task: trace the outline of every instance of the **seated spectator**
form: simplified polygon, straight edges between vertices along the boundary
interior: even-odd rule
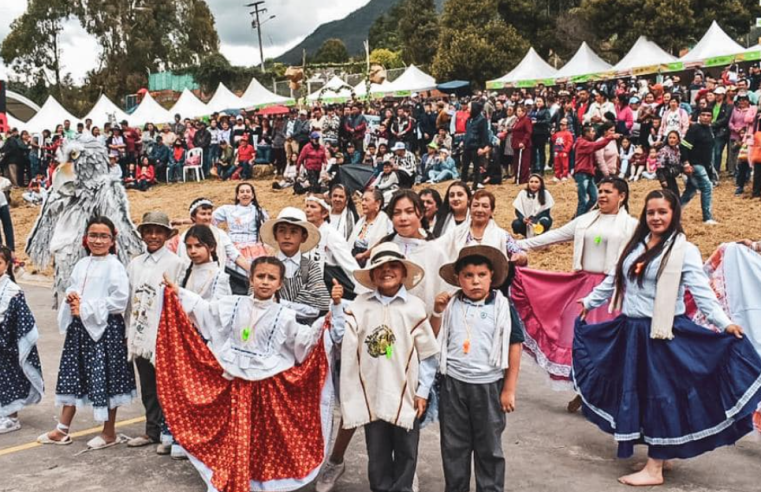
[[[46,182],[43,173],[37,173],[34,179],[30,181],[26,192],[24,192],[22,196],[25,201],[33,205],[38,205],[42,204],[47,195]]]
[[[394,166],[391,160],[386,160],[383,164],[383,172],[375,183],[374,187],[382,192],[384,196],[384,203],[388,203],[399,188],[399,180],[397,174],[394,169]]]
[[[438,183],[449,180],[455,180],[459,179],[459,172],[457,171],[456,164],[449,150],[445,148],[439,149],[439,157],[428,173],[428,183]]]
[[[231,145],[225,140],[221,140],[219,144],[219,155],[216,164],[217,174],[220,179],[225,180],[229,179],[235,169],[234,163],[235,153]]]
[[[140,162],[136,177],[136,188],[141,191],[145,191],[155,183],[155,170],[148,157],[143,157]]]
[[[348,142],[346,147],[345,162],[348,164],[360,164],[362,161],[362,153],[356,149],[354,143]]]
[[[185,164],[186,152],[180,139],[175,139],[174,146],[170,155],[168,169],[168,175],[167,182],[172,183],[178,181],[182,176],[182,170]]]
[[[256,152],[253,146],[249,142],[248,138],[245,137],[240,140],[236,160],[235,170],[233,174],[233,179],[237,178],[245,180],[251,178],[251,165],[255,158]]]
[[[152,150],[149,156],[150,160],[154,164],[156,176],[161,180],[163,180],[168,168],[171,152],[170,148],[165,144],[161,135],[157,135],[155,143],[152,147]]]

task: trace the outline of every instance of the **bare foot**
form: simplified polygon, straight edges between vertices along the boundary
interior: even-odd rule
[[[662,466],[663,471],[672,471],[675,467],[674,463],[670,460],[663,461],[663,468]],[[647,462],[637,462],[632,465],[631,470],[642,470],[647,464]]]
[[[51,440],[59,442],[66,438],[66,436],[69,434],[65,434],[58,429],[54,429],[54,430],[48,433],[47,436]]]
[[[567,408],[568,413],[575,413],[581,408],[582,404],[582,400],[580,395],[577,395],[575,398],[568,403]]]
[[[628,475],[620,477],[618,481],[623,484],[633,486],[655,486],[664,484],[663,471],[663,462],[649,459],[645,467],[641,471]]]

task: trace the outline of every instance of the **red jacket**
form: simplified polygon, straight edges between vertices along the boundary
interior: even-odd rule
[[[249,162],[253,160],[255,156],[255,151],[253,146],[247,143],[240,146],[238,150],[238,158],[239,162]]]
[[[577,140],[575,150],[575,164],[574,171],[577,175],[579,173],[595,176],[595,161],[594,156],[595,152],[605,147],[612,139],[607,137],[598,139],[597,141],[590,141],[582,137]]]
[[[511,140],[512,148],[518,151],[521,143],[523,143],[525,149],[529,149],[531,146],[531,138],[533,130],[533,125],[530,118],[527,115],[521,118],[518,118],[512,130],[512,138]]]
[[[455,134],[465,134],[467,127],[467,121],[470,117],[469,111],[465,110],[461,110],[456,112],[455,117]]]
[[[322,170],[323,164],[327,164],[327,158],[325,148],[321,145],[319,145],[315,148],[310,142],[303,147],[297,161],[297,172],[299,172],[302,164],[304,165],[307,170],[318,171]]]
[[[552,135],[551,142],[555,153],[559,153],[561,152],[566,154],[570,153],[570,152],[573,147],[573,136],[570,131],[566,130],[561,130]]]
[[[150,183],[155,183],[155,171],[153,165],[148,165],[150,166],[141,167],[137,177],[138,180],[146,180]]]

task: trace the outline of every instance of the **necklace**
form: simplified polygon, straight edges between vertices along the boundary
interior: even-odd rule
[[[463,303],[462,311],[463,315],[463,321],[466,331],[467,335],[465,340],[462,345],[464,354],[468,355],[470,351],[471,345],[471,328],[467,320],[467,306]]]

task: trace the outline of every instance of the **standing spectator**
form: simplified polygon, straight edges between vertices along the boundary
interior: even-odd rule
[[[486,167],[485,160],[488,156],[491,149],[490,142],[489,123],[482,113],[483,107],[480,102],[472,102],[470,106],[470,117],[467,121],[464,142],[464,150],[461,171],[461,177],[464,182],[468,181],[469,168],[472,162],[473,168],[473,182],[472,189],[476,190],[484,187],[481,183],[481,168]],[[547,124],[549,124],[549,115],[547,115]]]
[[[436,126],[437,114],[433,109],[432,102],[428,101],[424,104],[424,111],[420,116],[418,123],[418,128],[420,136],[420,146],[421,152],[432,140],[436,134]]]
[[[286,127],[285,122],[281,116],[277,116],[275,119],[274,126],[272,132],[272,156],[277,175],[282,175],[286,169],[287,160],[285,147],[286,141]]]
[[[341,118],[336,114],[336,110],[334,106],[329,106],[327,110],[327,114],[323,120],[322,127],[322,138],[324,143],[328,143],[337,148],[339,141],[339,131],[341,127]]]
[[[742,142],[741,134],[748,134],[752,131],[752,127],[756,117],[757,111],[757,106],[752,106],[747,92],[738,93],[736,102],[729,121],[730,139],[727,162],[727,173],[731,175],[735,174],[738,156]]]
[[[229,142],[235,147],[237,147],[242,139],[246,132],[246,127],[244,122],[244,118],[239,114],[236,118],[236,122],[231,131],[232,140]]]
[[[141,137],[142,149],[143,155],[150,155],[156,142],[156,139],[159,134],[153,123],[148,122],[144,126],[143,131]]]
[[[311,122],[307,119],[308,115],[307,110],[301,110],[299,113],[298,119],[294,122],[292,135],[294,139],[298,144],[299,152],[309,143],[311,139],[310,137],[313,132],[310,131]]]
[[[661,118],[661,123],[659,133],[661,142],[669,132],[675,130],[679,132],[681,137],[685,135],[690,126],[690,121],[689,114],[684,109],[680,107],[680,97],[677,95],[672,95],[669,101],[667,110],[665,109]]]
[[[140,142],[140,136],[137,129],[129,126],[127,121],[124,119],[121,123],[122,134],[124,139],[125,150],[124,148],[124,158],[127,165],[132,164],[137,165],[141,145]]]
[[[24,172],[28,165],[29,143],[31,139],[27,131],[22,131],[19,136],[18,130],[14,129],[9,139],[4,143],[1,151],[3,155],[2,161],[0,161],[3,174],[9,178],[13,186],[18,187],[24,186]]]
[[[573,135],[568,128],[568,120],[564,118],[560,120],[559,129],[552,137],[551,141],[554,149],[554,173],[553,182],[566,181],[570,175],[569,166],[570,154],[573,148],[574,140]]]
[[[391,134],[391,143],[394,147],[397,142],[402,142],[409,147],[408,143],[413,132],[412,122],[403,107],[397,108],[397,113],[391,124],[390,130]]]
[[[210,167],[214,165],[217,161],[219,154],[219,145],[222,135],[222,131],[216,119],[211,119],[209,125],[208,131],[210,135],[209,158]]]
[[[724,150],[728,144],[730,135],[729,130],[729,121],[733,112],[733,107],[726,99],[726,88],[721,86],[714,89],[715,100],[710,107],[713,113],[712,120],[712,127],[715,139],[715,144],[713,158],[713,165],[716,176],[720,172]]]
[[[574,176],[577,186],[578,203],[575,217],[579,217],[588,212],[597,201],[597,190],[594,179],[595,175],[595,165],[594,156],[597,151],[605,147],[613,140],[617,138],[617,135],[608,135],[596,141],[595,140],[596,129],[591,124],[584,127],[582,138],[577,139],[575,146],[576,158],[576,164]]]
[[[711,166],[715,142],[711,128],[712,110],[704,108],[699,117],[699,123],[691,125],[686,135],[681,141],[681,156],[683,164],[683,171],[688,177],[686,187],[680,201],[683,206],[687,204],[699,190],[700,192],[702,214],[704,223],[708,225],[712,225],[718,223],[713,220],[711,208],[712,194],[712,184],[709,178],[707,169]]]
[[[320,134],[316,132],[312,132],[309,136],[310,138],[309,143],[303,147],[298,157],[296,164],[296,171],[298,176],[303,164],[310,185],[310,192],[319,194],[320,190],[319,180],[321,171],[327,166],[327,155],[324,146],[320,144]]]
[[[602,148],[596,151],[595,156],[595,160],[600,177],[616,176],[618,172],[618,160],[619,152],[616,140],[613,138],[616,134],[616,127],[612,121],[606,121],[600,128],[603,137],[610,138],[610,141]]]
[[[514,174],[520,184],[527,183],[531,172],[532,138],[533,125],[528,115],[524,106],[519,106],[515,109],[517,118],[512,131],[512,144],[514,155]]]
[[[362,113],[361,105],[357,103],[352,106],[351,113],[344,123],[344,128],[348,138],[355,148],[361,153],[364,148],[364,139],[367,128],[367,122],[364,115]]]
[[[677,178],[682,172],[681,152],[680,149],[681,140],[678,132],[672,131],[667,136],[665,141],[666,143],[658,152],[658,156],[659,166],[656,172],[657,178],[661,184],[662,188],[671,190],[678,198],[680,194],[677,182]]]
[[[532,147],[533,151],[532,162],[532,171],[536,173],[542,173],[547,163],[546,147],[550,136],[550,125],[551,115],[546,106],[544,98],[540,96],[535,99],[535,107],[530,116],[533,126],[532,137]]]
[[[71,120],[65,119],[63,125],[63,135],[65,139],[70,140],[74,139],[76,136],[76,131],[71,128]],[[126,121],[122,121],[123,126],[126,126]]]
[[[210,153],[211,139],[211,134],[206,127],[206,123],[202,121],[196,122],[196,131],[193,137],[193,148],[202,148],[202,169],[205,176],[209,176],[211,157]]]
[[[164,144],[162,135],[158,135],[156,138],[156,143],[153,147],[152,153],[149,156],[152,163],[154,164],[156,176],[161,180],[165,179],[166,171],[167,171],[171,153],[171,149],[166,145]]]
[[[125,149],[126,147],[120,126],[114,126],[112,129],[112,135],[105,141],[109,152],[109,156],[115,158],[122,171],[122,176],[126,176],[128,168],[128,165],[125,158]]]
[[[174,145],[175,140],[177,139],[177,135],[172,131],[169,125],[163,127],[162,131],[162,135],[163,143],[171,149]]]
[[[175,135],[179,136],[184,135],[186,129],[184,125],[181,120],[181,116],[179,113],[174,115],[174,123],[170,124],[170,129]]]
[[[605,114],[610,113],[615,114],[616,110],[614,104],[609,101],[608,98],[607,92],[601,90],[597,90],[593,92],[595,100],[588,107],[588,108],[584,114],[582,121],[586,125],[590,124],[598,128],[605,120]]]

